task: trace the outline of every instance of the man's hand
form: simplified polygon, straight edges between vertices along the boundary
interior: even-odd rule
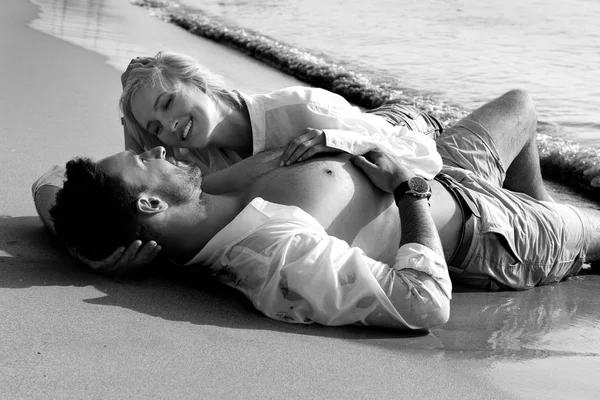
[[[76,251],[69,249],[70,254],[76,259],[82,262],[98,273],[109,276],[116,277],[131,273],[140,271],[146,267],[155,259],[161,250],[161,247],[154,241],[149,241],[142,248],[142,241],[136,240],[126,249],[122,246],[105,259],[98,261],[91,260],[77,253]]]
[[[148,62],[155,60],[155,58],[151,57],[138,57],[131,60],[127,68],[123,74],[122,73],[121,78],[122,88],[124,89],[128,80],[131,71],[137,68],[142,67],[148,64]]]
[[[340,150],[326,146],[326,140],[324,131],[319,129],[306,128],[304,134],[291,140],[281,158],[280,166],[286,165],[290,165],[296,162],[300,162],[308,159],[319,153],[327,153],[340,152]]]
[[[354,156],[350,159],[352,163],[363,171],[374,185],[383,191],[391,193],[403,182],[416,175],[406,167],[400,158],[384,150],[376,150],[369,152],[362,156]]]

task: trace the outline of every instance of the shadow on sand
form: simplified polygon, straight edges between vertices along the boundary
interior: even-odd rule
[[[498,356],[510,359],[545,358],[551,356],[600,356],[600,338],[597,334],[600,324],[596,318],[600,309],[600,276],[580,276],[558,284],[521,292],[454,292],[451,319],[445,326],[428,332],[396,332],[355,326],[335,327],[289,324],[268,319],[254,309],[250,302],[237,292],[219,283],[206,271],[194,269],[151,272],[147,277],[121,281],[109,279],[79,268],[45,231],[37,217],[0,217],[0,289],[15,290],[40,286],[66,286],[81,287],[92,286],[105,296],[81,300],[88,303],[129,309],[166,320],[239,329],[269,330],[302,335],[320,336],[355,341],[392,350],[443,350],[443,357],[473,358],[484,359]],[[564,337],[572,338],[565,342]]]

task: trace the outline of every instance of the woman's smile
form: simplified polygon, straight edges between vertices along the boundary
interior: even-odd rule
[[[190,132],[193,125],[193,121],[191,117],[190,118],[190,119],[186,125],[185,125],[181,134],[181,141],[185,141],[187,138]]]

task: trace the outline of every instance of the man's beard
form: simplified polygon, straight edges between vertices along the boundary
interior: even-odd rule
[[[175,205],[180,205],[189,202],[200,187],[202,182],[202,173],[200,168],[197,164],[180,161],[173,158],[169,158],[168,161],[179,168],[173,171],[174,178],[173,183],[165,187],[161,188],[161,190],[171,201]]]

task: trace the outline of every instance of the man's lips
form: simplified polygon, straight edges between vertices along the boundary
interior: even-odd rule
[[[178,160],[173,157],[166,157],[165,160],[175,166],[178,166]]]

